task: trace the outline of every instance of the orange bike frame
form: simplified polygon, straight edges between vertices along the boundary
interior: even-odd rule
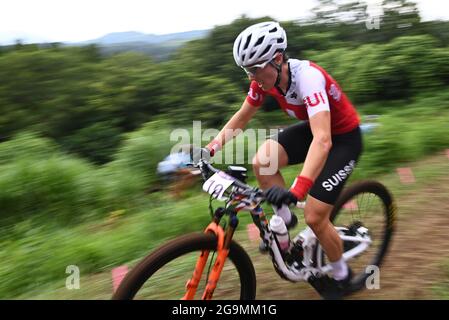
[[[211,222],[204,231],[206,233],[210,232],[215,234],[218,240],[217,249],[217,258],[208,279],[206,287],[202,297],[203,300],[210,300],[216,287],[217,283],[219,279],[227,257],[229,252],[229,247],[225,249],[225,234],[223,228],[215,222]],[[209,249],[204,251],[202,251],[196,263],[192,278],[186,283],[186,292],[182,300],[192,300],[194,297],[203,272],[209,256]],[[229,241],[226,241],[229,245]]]

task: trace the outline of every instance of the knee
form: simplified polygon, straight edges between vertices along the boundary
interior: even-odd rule
[[[327,225],[328,221],[327,217],[323,213],[323,215],[316,211],[309,210],[305,210],[304,215],[306,224],[316,233],[320,231],[321,229]]]
[[[260,169],[264,168],[269,167],[269,163],[267,164],[266,164],[261,161],[260,160],[257,154],[253,157],[252,162],[252,166],[255,173],[258,174],[260,173]]]
[[[260,163],[257,157],[257,155],[253,155],[255,156],[252,159],[252,165],[253,169],[257,169],[260,168]]]

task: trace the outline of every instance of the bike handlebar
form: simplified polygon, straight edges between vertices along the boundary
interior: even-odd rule
[[[245,195],[248,191],[248,196],[252,196],[259,197],[263,198],[265,201],[265,197],[263,191],[256,187],[252,187],[244,183],[237,179],[232,183],[239,188],[243,189],[245,190],[241,193]],[[191,164],[194,166],[199,168],[203,176],[203,180],[207,180],[207,175],[209,172],[218,173],[223,171],[214,167],[205,159],[200,159],[197,164]],[[298,201],[295,205],[297,207],[303,209],[305,205],[305,202]]]

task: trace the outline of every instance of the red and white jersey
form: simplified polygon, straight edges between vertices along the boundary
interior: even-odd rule
[[[351,131],[357,127],[360,123],[358,115],[354,107],[348,98],[342,91],[337,82],[321,67],[309,61],[305,60],[289,59],[288,61],[290,76],[290,81],[288,89],[284,97],[275,87],[268,91],[261,90],[256,81],[252,81],[250,87],[246,100],[254,107],[258,107],[262,104],[266,94],[273,96],[278,102],[281,108],[289,115],[301,120],[307,120],[316,114],[321,111],[329,111],[331,115],[331,134],[341,134]]]

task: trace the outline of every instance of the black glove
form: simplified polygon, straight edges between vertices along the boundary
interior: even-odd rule
[[[278,186],[274,186],[263,192],[265,197],[268,202],[275,205],[279,208],[284,204],[288,205],[293,204],[297,204],[298,200],[291,192],[285,189]]]

